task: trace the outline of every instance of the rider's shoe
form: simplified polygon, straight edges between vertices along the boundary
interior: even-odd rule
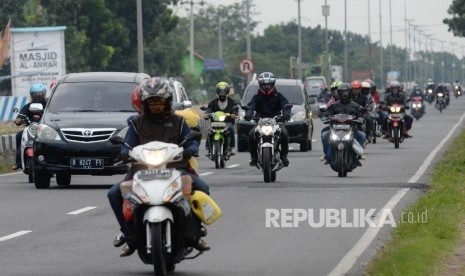
[[[235,153],[234,148],[230,147],[232,148],[229,148],[229,155],[231,156],[235,155]]]
[[[288,161],[287,155],[283,155],[282,157],[281,155],[281,161],[282,161],[284,166],[287,167],[289,166],[289,159]]]
[[[257,159],[255,158],[251,158],[250,162],[249,163],[250,166],[257,166]]]
[[[210,248],[204,240],[200,239],[199,240],[199,241],[195,247],[194,248],[201,252],[210,250]]]
[[[125,245],[124,245],[120,253],[120,257],[126,257],[131,255],[135,252],[136,248],[134,247],[132,247],[127,244]]]
[[[123,245],[125,242],[125,237],[124,233],[120,232],[115,238],[113,242],[113,244],[115,247],[119,247]]]

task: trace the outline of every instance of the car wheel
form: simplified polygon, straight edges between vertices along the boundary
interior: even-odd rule
[[[35,187],[38,189],[48,189],[50,186],[50,180],[51,176],[50,174],[42,173],[41,173],[36,170],[34,172],[34,179]]]

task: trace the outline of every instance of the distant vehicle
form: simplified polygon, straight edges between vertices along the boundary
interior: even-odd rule
[[[300,143],[300,151],[305,152],[312,149],[313,121],[312,117],[311,104],[312,103],[306,95],[302,82],[294,79],[276,79],[276,87],[278,91],[284,95],[293,106],[291,110],[291,119],[284,124],[289,135],[289,143]],[[251,129],[255,127],[255,123],[243,120],[244,112],[240,109],[238,124],[237,122],[238,150],[239,152],[248,151],[248,136]],[[258,82],[254,80],[245,90],[241,103],[242,106],[247,105],[259,89]]]
[[[316,98],[320,93],[323,85],[327,85],[326,78],[323,76],[309,76],[311,77],[306,77],[304,83],[305,90],[307,91],[307,95],[310,97],[314,97]]]
[[[47,189],[50,185],[50,178],[55,174],[57,184],[63,186],[70,185],[72,175],[103,175],[126,174],[128,166],[119,162],[120,145],[114,145],[108,140],[113,136],[117,135],[127,127],[127,118],[136,113],[131,103],[131,94],[135,87],[150,76],[143,73],[115,72],[89,72],[85,73],[74,73],[64,76],[55,87],[46,107],[38,128],[34,143],[33,165],[35,186],[39,189]]]

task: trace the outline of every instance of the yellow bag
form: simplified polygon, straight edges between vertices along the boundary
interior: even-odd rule
[[[191,195],[190,200],[191,208],[200,220],[207,225],[209,225],[213,223],[221,216],[222,212],[218,205],[217,205],[215,201],[205,193],[197,190]]]
[[[177,115],[183,117],[190,128],[193,128],[198,126],[200,121],[200,116],[196,110],[192,108],[186,108],[188,109],[180,110],[176,110],[175,113]]]

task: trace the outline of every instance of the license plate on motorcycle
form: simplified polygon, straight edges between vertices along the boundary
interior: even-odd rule
[[[171,177],[172,175],[172,170],[141,170],[143,171],[139,171],[138,174],[139,179],[144,180],[150,180],[163,179],[167,179]]]
[[[226,127],[226,123],[222,122],[213,122],[209,125],[213,128],[222,128]]]
[[[104,167],[104,160],[102,159],[82,158],[71,158],[70,161],[70,166],[71,168],[80,169],[103,169]]]

